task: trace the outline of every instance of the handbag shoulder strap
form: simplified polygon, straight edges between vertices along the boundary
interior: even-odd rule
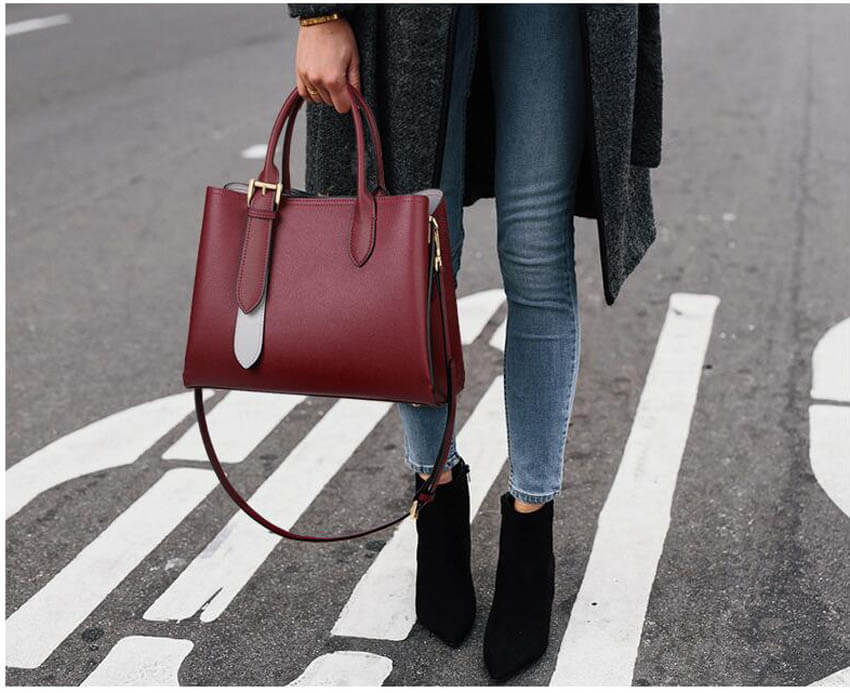
[[[289,539],[312,542],[326,542],[346,540],[368,535],[389,527],[403,520],[408,514],[415,517],[421,507],[433,501],[437,483],[447,459],[451,438],[454,428],[457,392],[457,380],[453,371],[454,367],[450,345],[448,316],[445,294],[442,284],[448,275],[441,273],[435,283],[439,295],[445,359],[445,371],[447,375],[448,413],[441,446],[430,476],[417,489],[409,510],[395,518],[368,529],[342,535],[330,536],[317,536],[298,534],[285,529],[270,521],[254,508],[250,504],[231,483],[223,469],[211,439],[206,419],[202,388],[195,388],[195,406],[200,434],[210,463],[221,484],[236,504],[255,521],[273,533]]]

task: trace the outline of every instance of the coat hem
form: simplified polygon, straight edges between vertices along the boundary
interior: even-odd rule
[[[606,303],[609,307],[614,304],[617,293],[610,285],[610,272],[605,241],[605,229],[604,214],[598,170],[597,142],[593,103],[593,87],[590,67],[589,42],[586,8],[582,6],[581,11],[581,26],[583,53],[585,63],[586,119],[589,130],[591,165],[591,181],[595,205],[598,212],[596,217],[598,242],[603,280],[603,291]]]

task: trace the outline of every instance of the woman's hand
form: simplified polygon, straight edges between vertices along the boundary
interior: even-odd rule
[[[341,18],[336,20],[300,27],[297,43],[295,67],[298,93],[306,100],[332,105],[340,113],[348,112],[351,106],[346,86],[349,82],[360,90],[359,55],[353,30],[346,19]]]

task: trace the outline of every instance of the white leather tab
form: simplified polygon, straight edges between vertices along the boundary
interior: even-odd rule
[[[266,300],[265,294],[261,301],[254,310],[247,314],[237,307],[237,317],[234,338],[234,352],[237,360],[243,368],[248,369],[256,363],[262,351]]]

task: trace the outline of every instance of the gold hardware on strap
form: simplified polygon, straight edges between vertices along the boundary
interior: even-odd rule
[[[429,216],[429,220],[433,233],[433,241],[435,245],[434,269],[438,273],[442,265],[438,231],[440,226],[434,216]]]
[[[419,507],[419,503],[418,499],[415,499],[412,504],[409,512],[411,517],[416,520],[418,516]]]
[[[247,193],[247,201],[249,206],[254,192],[257,187],[261,190],[261,194],[265,195],[266,191],[275,190],[275,208],[279,207],[282,191],[282,183],[272,184],[250,178]]]

